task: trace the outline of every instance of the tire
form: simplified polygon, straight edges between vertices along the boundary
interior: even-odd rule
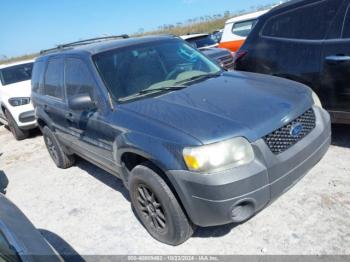
[[[48,151],[52,159],[58,168],[65,169],[66,169],[74,165],[75,161],[75,156],[66,154],[63,150],[62,147],[52,131],[51,131],[49,127],[46,126],[42,129],[44,141]]]
[[[155,170],[149,162],[146,162],[137,166],[131,171],[131,175],[129,181],[129,187],[132,204],[136,214],[143,225],[152,237],[163,243],[175,246],[181,244],[191,237],[194,231],[194,226],[188,219],[182,209],[176,198],[168,186]]]
[[[19,141],[22,140],[26,139],[29,135],[29,131],[20,129],[10,113],[8,112],[10,111],[5,110],[5,115],[7,119],[8,123],[8,127],[15,138],[15,139]]]

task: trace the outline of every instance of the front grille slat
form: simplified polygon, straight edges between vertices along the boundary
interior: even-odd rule
[[[305,137],[315,128],[316,124],[316,119],[315,114],[312,108],[305,112],[305,113],[289,123],[281,128],[269,134],[263,138],[265,142],[271,151],[276,155],[282,153],[297,143]],[[300,123],[303,127],[301,131],[296,137],[291,134],[291,128],[296,125]]]

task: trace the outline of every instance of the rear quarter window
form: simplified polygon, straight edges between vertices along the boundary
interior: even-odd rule
[[[262,35],[271,37],[297,39],[314,40],[324,39],[333,20],[343,0],[323,0],[315,3],[301,6],[302,7],[295,8],[281,14],[272,17],[268,20],[263,28]]]

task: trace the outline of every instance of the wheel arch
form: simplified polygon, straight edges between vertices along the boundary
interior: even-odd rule
[[[188,213],[180,196],[179,189],[175,181],[172,177],[168,176],[165,170],[158,161],[153,160],[149,155],[141,151],[137,150],[129,150],[124,152],[121,156],[121,164],[127,177],[124,177],[126,181],[124,181],[127,187],[129,188],[128,183],[128,178],[132,170],[137,166],[144,163],[158,175],[163,179],[174,195],[186,216],[191,222],[192,220]]]

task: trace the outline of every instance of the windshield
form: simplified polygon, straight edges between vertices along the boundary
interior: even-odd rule
[[[139,94],[140,96],[146,94],[145,90],[150,90],[154,91],[161,90],[173,90],[169,87],[183,87],[184,83],[191,80],[212,75],[221,72],[220,68],[199,52],[181,40],[160,41],[137,45],[105,52],[94,56],[93,59],[98,70],[107,87],[115,99],[118,100]]]
[[[27,64],[23,64],[9,67],[0,69],[0,77],[2,84],[3,85],[7,85],[23,81],[30,80],[33,66],[33,63],[25,63]]]
[[[193,46],[197,48],[201,48],[214,45],[218,43],[213,39],[212,40],[211,36],[207,35],[206,36],[202,36],[189,39],[187,39],[187,43],[188,42]]]

